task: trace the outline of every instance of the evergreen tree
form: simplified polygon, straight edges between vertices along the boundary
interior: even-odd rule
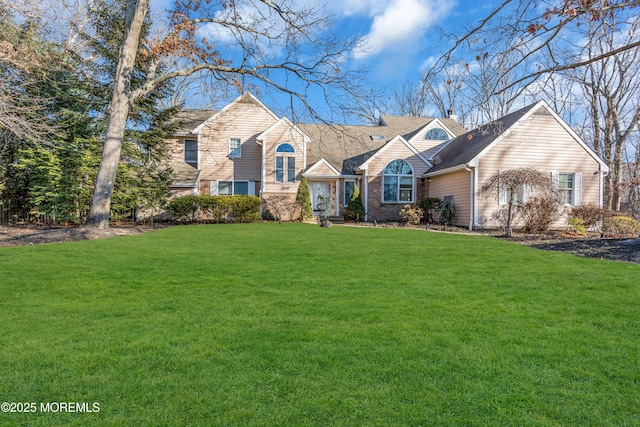
[[[303,176],[300,182],[297,193],[296,197],[296,201],[301,207],[301,220],[305,221],[304,220],[311,217],[313,213],[312,210],[311,196],[310,195],[309,186],[306,177]]]
[[[350,219],[361,220],[365,217],[365,210],[359,190],[358,186],[354,184],[354,189],[346,209],[347,215]]]

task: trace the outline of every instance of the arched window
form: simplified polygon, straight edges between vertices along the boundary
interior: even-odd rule
[[[284,143],[277,146],[276,151],[277,154],[275,158],[275,183],[294,183],[296,175],[295,162],[295,150],[291,144]]]
[[[410,203],[414,201],[414,184],[413,171],[409,163],[403,160],[397,159],[390,162],[385,168],[383,172],[383,202],[388,203]]]
[[[433,128],[428,131],[425,135],[425,140],[441,140],[445,141],[449,139],[448,135],[443,129],[439,128]]]
[[[292,145],[291,145],[287,143],[284,143],[277,146],[276,151],[278,153],[294,153],[295,151]]]

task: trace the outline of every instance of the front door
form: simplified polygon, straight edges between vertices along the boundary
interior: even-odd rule
[[[331,184],[324,182],[311,182],[311,193],[312,205],[314,213],[319,213],[320,211],[317,205],[320,203],[319,196],[331,196]]]

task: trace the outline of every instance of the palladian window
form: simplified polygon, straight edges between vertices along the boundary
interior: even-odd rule
[[[276,148],[275,167],[275,182],[280,183],[294,183],[296,175],[295,162],[295,150],[291,144],[283,143]]]
[[[414,182],[413,171],[409,163],[403,160],[397,159],[390,162],[385,168],[383,172],[383,203],[410,203],[414,201]]]

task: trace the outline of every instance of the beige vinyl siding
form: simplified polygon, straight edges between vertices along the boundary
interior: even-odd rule
[[[599,204],[600,197],[599,164],[552,116],[544,115],[533,115],[483,156],[479,161],[478,176],[478,186],[481,187],[484,181],[490,176],[500,171],[524,167],[538,170],[547,173],[551,176],[551,172],[570,173],[582,173],[582,204]],[[491,220],[492,214],[499,208],[498,201],[498,195],[494,198],[478,199],[478,226],[491,226],[495,225]],[[566,225],[566,218],[562,219],[553,225],[559,227]]]
[[[260,181],[262,146],[257,143],[256,136],[274,124],[277,120],[259,104],[244,102],[237,102],[202,128],[200,136],[200,144],[199,161],[201,172],[200,178],[207,180],[237,180]],[[241,158],[228,159],[230,138],[241,138]]]
[[[264,143],[265,147],[265,177],[263,193],[293,193],[297,192],[299,182],[302,177],[302,172],[304,168],[304,143],[303,136],[292,127],[285,122],[281,122],[279,125],[266,134]],[[284,182],[280,183],[275,182],[275,161],[276,155],[282,155],[288,157],[295,156],[296,179],[295,183]],[[296,153],[276,153],[275,151],[278,146],[284,143],[290,144],[294,149]],[[285,162],[285,181],[286,179],[286,160]]]
[[[320,163],[313,171],[311,175],[309,176],[334,176],[336,175],[334,171],[326,164],[324,163]]]
[[[429,185],[429,197],[436,197],[442,199],[446,196],[454,196],[454,204],[456,208],[456,214],[452,224],[460,226],[468,227],[470,222],[471,204],[471,172],[465,170],[461,170],[447,174],[439,175],[431,178]]]

